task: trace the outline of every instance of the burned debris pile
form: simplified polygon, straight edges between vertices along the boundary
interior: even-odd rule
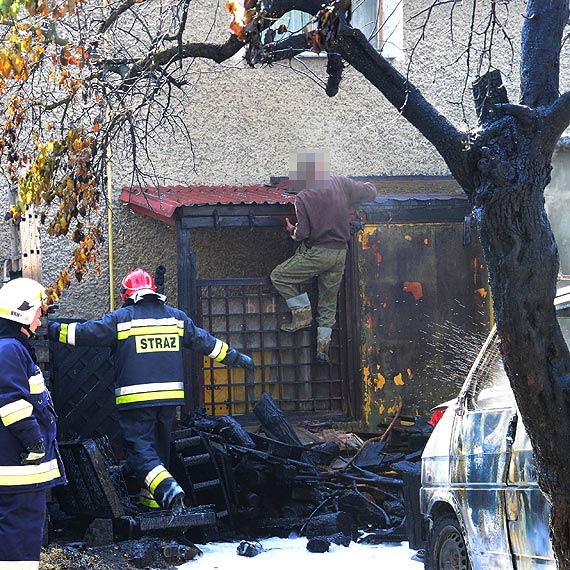
[[[397,418],[377,436],[341,432],[328,421],[307,421],[296,431],[268,394],[264,394],[253,408],[260,427],[253,432],[246,431],[234,417],[209,417],[201,409],[181,423],[173,435],[171,472],[185,491],[187,508],[180,512],[143,512],[134,505],[133,491],[129,489],[107,443],[100,441],[65,442],[61,447],[70,483],[57,497],[65,521],[80,517],[86,524],[85,540],[98,544],[131,539],[158,532],[178,532],[195,542],[224,539],[239,540],[243,556],[253,556],[259,552],[254,539],[271,536],[285,537],[295,534],[307,537],[310,552],[326,552],[332,544],[348,546],[351,540],[374,544],[386,541],[409,540],[412,547],[419,547],[420,535],[413,514],[417,513],[421,451],[432,429],[423,418]]]

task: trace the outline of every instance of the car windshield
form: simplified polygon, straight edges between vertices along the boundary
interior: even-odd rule
[[[471,385],[472,388],[470,396],[471,407],[477,409],[504,408],[514,406],[514,396],[510,387],[509,381],[505,371],[500,353],[498,335],[495,335],[473,377]]]
[[[569,316],[559,316],[558,320],[564,337],[568,345],[570,346],[570,313]],[[565,309],[564,312],[567,313],[570,311],[570,309]]]

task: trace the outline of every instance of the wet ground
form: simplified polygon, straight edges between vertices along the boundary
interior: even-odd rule
[[[164,550],[173,555],[175,542],[146,537],[136,541],[127,541],[103,547],[88,547],[79,543],[61,546],[51,546],[43,550],[40,566],[41,570],[131,570],[135,569],[156,570],[179,570],[196,568],[196,570],[265,569],[272,566],[305,569],[326,567],[330,570],[344,570],[349,567],[363,567],[372,566],[405,570],[422,570],[424,564],[417,559],[416,551],[409,549],[407,542],[370,545],[352,543],[347,547],[333,545],[328,553],[316,554],[306,550],[307,538],[270,538],[261,540],[262,552],[254,558],[239,556],[235,553],[239,542],[211,543],[197,546],[193,552],[195,562],[185,563],[180,556],[173,565],[164,558]]]

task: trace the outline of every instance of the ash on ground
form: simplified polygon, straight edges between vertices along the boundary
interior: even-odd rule
[[[130,540],[104,546],[88,546],[82,543],[74,543],[62,545],[53,544],[42,550],[40,566],[43,570],[131,570],[135,569],[158,570],[172,570],[202,554],[199,548],[191,544],[184,544],[171,540],[162,540],[155,537],[143,537],[139,540]]]

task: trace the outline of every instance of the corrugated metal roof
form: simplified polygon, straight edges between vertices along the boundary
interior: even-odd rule
[[[183,206],[247,205],[258,204],[289,204],[294,202],[295,195],[287,191],[289,181],[284,177],[270,185],[261,184],[244,186],[232,185],[191,185],[130,187],[124,186],[119,199],[126,203],[135,211],[170,224],[174,223],[173,217],[176,209]],[[396,201],[408,202],[412,200],[442,200],[456,198],[465,199],[465,194],[457,182],[449,176],[371,176],[369,177],[354,177],[359,180],[372,182],[377,188],[379,197],[376,202],[389,199]]]
[[[123,187],[120,197],[120,200],[128,204],[134,210],[165,222],[172,223],[172,218],[176,209],[182,206],[190,206],[256,204],[283,204],[294,203],[295,195],[288,192],[284,186],[255,185],[241,186],[222,185],[218,186],[197,185],[179,186],[169,186]]]

